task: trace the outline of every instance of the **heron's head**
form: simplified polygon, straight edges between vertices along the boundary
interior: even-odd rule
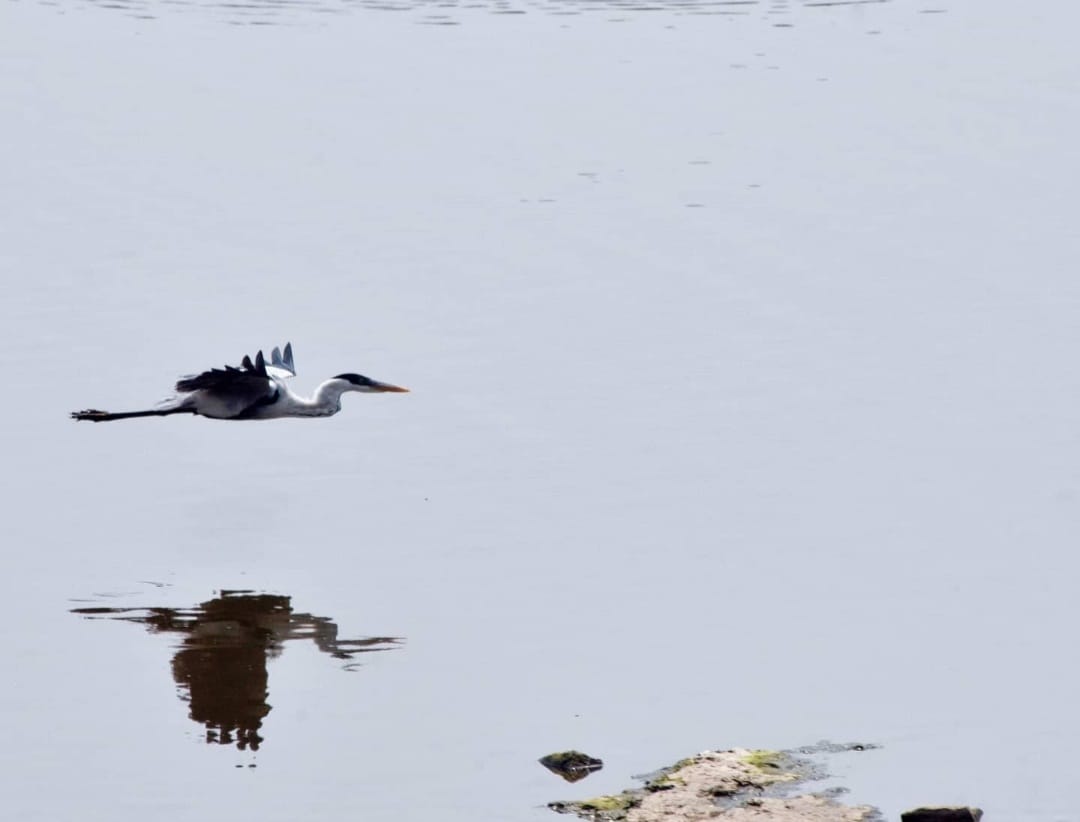
[[[342,381],[349,384],[344,390],[373,393],[378,392],[398,392],[402,393],[410,391],[409,389],[386,383],[379,382],[358,374],[352,373],[338,374],[334,379]]]

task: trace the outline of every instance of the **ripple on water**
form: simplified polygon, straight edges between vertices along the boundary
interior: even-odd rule
[[[233,24],[271,25],[289,22],[294,24],[357,12],[405,12],[413,14],[416,23],[424,25],[459,25],[470,15],[481,14],[516,17],[534,14],[552,16],[568,16],[600,13],[613,22],[624,22],[627,17],[611,16],[612,11],[632,15],[666,14],[676,16],[723,15],[735,17],[773,18],[795,14],[798,10],[881,4],[891,0],[729,0],[224,0],[84,0],[91,6],[125,12],[129,16],[144,19],[155,19],[163,9],[203,12]],[[41,5],[55,5],[55,0],[39,0]],[[791,23],[776,23],[777,27],[791,27]],[[942,12],[946,9],[934,8],[931,12]]]

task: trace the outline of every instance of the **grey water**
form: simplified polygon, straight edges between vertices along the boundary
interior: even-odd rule
[[[415,22],[428,25],[461,25],[481,14],[508,15],[543,15],[564,16],[597,15],[609,21],[622,21],[643,13],[660,12],[665,18],[686,16],[717,15],[751,17],[772,21],[774,26],[792,25],[784,21],[800,8],[861,5],[885,2],[889,0],[833,0],[829,2],[812,2],[808,0],[650,0],[473,0],[469,2],[454,0],[251,0],[247,2],[216,2],[205,0],[84,0],[88,4],[118,11],[139,19],[155,19],[171,13],[189,11],[237,25],[306,25],[325,15],[346,15],[363,11],[404,13]]]
[[[16,820],[340,819],[546,820],[546,803],[620,790],[640,775],[706,747],[796,747],[827,739],[882,747],[828,758],[832,781],[893,817],[916,804],[975,803],[992,819],[1077,820],[1080,803],[1063,769],[1077,735],[1080,459],[1075,200],[1080,128],[1074,5],[991,2],[308,3],[72,2],[0,5],[0,254],[4,561],[3,809]],[[346,370],[410,387],[411,394],[349,396],[332,419],[230,423],[184,417],[91,424],[67,418],[76,409],[139,410],[167,395],[176,378],[290,341],[295,346],[299,392]],[[603,760],[604,768],[571,785],[536,760],[571,747]]]

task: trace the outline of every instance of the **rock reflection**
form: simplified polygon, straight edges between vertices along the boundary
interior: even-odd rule
[[[257,750],[264,739],[260,733],[263,719],[270,712],[267,661],[281,654],[287,641],[311,639],[319,650],[339,660],[351,660],[361,654],[392,649],[400,643],[400,638],[378,637],[351,640],[338,638],[338,626],[328,618],[294,612],[288,596],[261,594],[245,591],[222,591],[218,597],[191,608],[142,608],[80,607],[71,611],[87,618],[113,619],[145,625],[151,633],[179,634],[179,644],[172,661],[172,675],[190,708],[189,717],[206,728],[205,739],[209,744],[234,745],[241,750]]]

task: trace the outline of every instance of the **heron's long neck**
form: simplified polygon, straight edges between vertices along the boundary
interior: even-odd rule
[[[337,413],[341,408],[340,398],[343,393],[349,389],[348,383],[337,379],[330,379],[319,385],[310,401],[304,403],[310,408],[313,414],[320,415],[329,415]]]

